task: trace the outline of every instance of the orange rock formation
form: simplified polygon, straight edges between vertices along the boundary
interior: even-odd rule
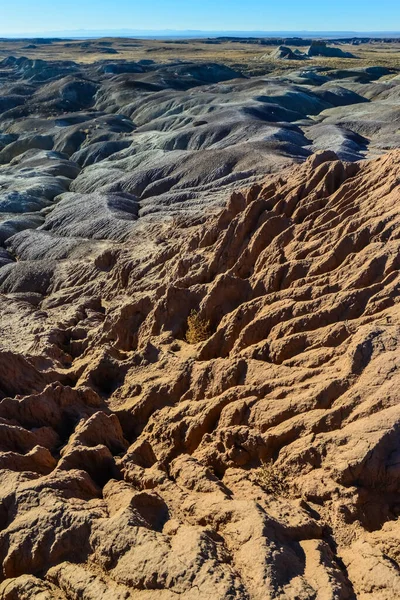
[[[4,324],[0,350],[0,497],[1,599],[190,600],[345,599],[392,600],[400,596],[400,495],[400,309],[400,150],[364,163],[341,163],[331,152],[318,154],[243,194],[233,193],[225,210],[200,222],[165,222],[120,244],[108,244],[102,253],[60,266],[40,307],[29,298],[11,294],[0,298]],[[185,341],[187,318],[193,309],[210,325],[210,337],[192,346]]]

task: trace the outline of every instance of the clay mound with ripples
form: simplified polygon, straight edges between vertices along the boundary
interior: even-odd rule
[[[56,263],[44,294],[15,292],[0,297],[4,325],[0,356],[0,525],[1,599],[203,600],[332,599],[392,600],[400,595],[399,555],[400,473],[400,306],[400,150],[363,163],[343,163],[331,152],[317,154],[243,193],[234,192],[224,210],[202,222],[181,218],[134,231],[129,238],[68,261]],[[186,343],[187,323],[194,310],[208,337],[195,344]],[[53,215],[64,222],[63,203]]]

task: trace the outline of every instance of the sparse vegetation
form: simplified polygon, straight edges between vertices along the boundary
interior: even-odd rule
[[[287,497],[289,494],[289,487],[285,473],[271,461],[269,462],[263,462],[261,466],[257,470],[255,476],[255,480],[258,485],[263,488],[264,491],[270,494]]]
[[[187,324],[186,341],[190,344],[196,344],[203,341],[207,340],[210,336],[210,326],[209,322],[201,318],[198,312],[193,309],[187,319]]]
[[[111,38],[106,43],[117,51],[117,60],[137,61],[149,58],[149,54],[155,53],[160,63],[175,60],[177,55],[183,60],[209,61],[220,62],[253,76],[269,74],[279,75],[298,68],[317,66],[325,67],[327,71],[331,69],[348,69],[373,65],[398,68],[398,60],[399,44],[397,40],[374,40],[369,43],[362,43],[355,45],[348,43],[341,43],[340,48],[355,55],[354,59],[345,58],[313,57],[300,67],[298,60],[278,60],[267,56],[284,41],[292,49],[306,50],[307,46],[290,45],[290,40],[277,40],[276,45],[271,43],[266,44],[264,39],[230,40],[207,40],[199,39],[166,41],[162,40],[144,39],[127,42],[127,39]],[[26,56],[33,59],[56,60],[71,60],[80,63],[90,64],[105,59],[103,41],[95,41],[82,52],[82,40],[54,41],[50,44],[40,44],[32,48],[27,48],[26,41],[4,40],[0,41],[0,59],[12,54],[17,57]]]

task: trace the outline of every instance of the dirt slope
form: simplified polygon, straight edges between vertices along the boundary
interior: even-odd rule
[[[58,263],[44,299],[36,306],[34,293],[0,295],[4,331],[0,347],[0,559],[2,566],[1,599],[201,600],[334,599],[392,600],[400,595],[399,553],[400,473],[399,432],[400,345],[399,275],[400,261],[400,150],[366,163],[342,163],[331,152],[319,153],[244,193],[233,193],[224,211],[205,220],[164,222],[72,263]],[[187,319],[193,309],[209,324],[209,338],[195,345],[185,342]]]

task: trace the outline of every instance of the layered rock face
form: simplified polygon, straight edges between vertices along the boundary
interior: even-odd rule
[[[351,599],[392,600],[400,595],[399,554],[399,386],[400,150],[370,161],[346,163],[331,152],[318,153],[243,192],[233,192],[225,208],[214,215],[183,214],[126,229],[121,237],[78,246],[53,261],[50,277],[43,256],[25,261],[22,237],[18,241],[19,266],[3,267],[3,293],[0,297],[2,336],[0,343],[0,525],[1,599],[81,599],[184,600]],[[68,212],[62,199],[46,218],[68,241]],[[204,339],[192,345],[186,341],[188,320],[193,310]],[[82,201],[77,190],[68,199],[78,206]]]

